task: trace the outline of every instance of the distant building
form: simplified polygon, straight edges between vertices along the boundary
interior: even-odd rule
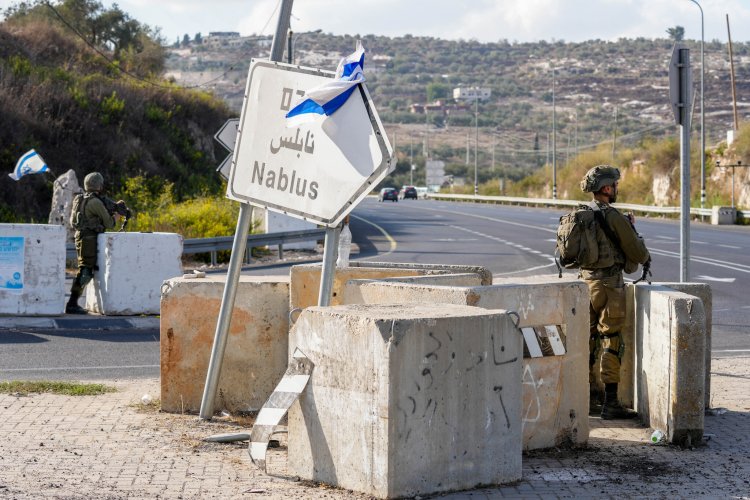
[[[210,32],[208,36],[204,37],[202,41],[203,45],[214,48],[229,46],[239,46],[242,42],[239,32]]]
[[[462,100],[473,101],[477,99],[484,100],[488,99],[491,95],[491,89],[482,87],[459,87],[453,89],[453,99],[458,100]]]
[[[417,103],[411,104],[409,108],[411,113],[416,114],[423,114],[426,112],[436,113],[441,113],[445,115],[456,115],[465,113],[469,110],[469,106],[467,104],[449,103],[439,100],[432,103],[423,104],[421,103]]]

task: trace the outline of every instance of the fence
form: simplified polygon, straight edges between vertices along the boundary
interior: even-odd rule
[[[451,201],[488,203],[535,206],[574,207],[580,204],[582,201],[572,200],[560,200],[540,198],[531,198],[499,196],[466,195],[429,193],[428,198],[433,199]],[[613,204],[619,209],[640,213],[649,213],[665,215],[679,215],[681,212],[681,208],[672,206],[660,207],[641,205],[620,203]],[[702,217],[711,217],[712,213],[712,208],[690,208],[690,214]],[[743,220],[750,219],[750,211],[744,211],[737,210],[737,220]]]
[[[325,238],[325,229],[310,229],[302,230],[248,235],[245,260],[248,264],[251,259],[251,251],[253,247],[277,245],[279,258],[283,260],[283,248],[284,244],[301,241],[318,240]],[[183,244],[183,255],[201,253],[211,253],[211,265],[216,265],[216,252],[223,250],[231,250],[234,239],[234,235],[221,237],[184,239]],[[70,242],[66,247],[66,257],[71,260],[76,258],[75,246]]]

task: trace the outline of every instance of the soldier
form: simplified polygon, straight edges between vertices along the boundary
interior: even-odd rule
[[[86,310],[80,307],[77,302],[81,295],[85,286],[90,282],[97,267],[97,237],[107,229],[113,228],[120,216],[118,213],[110,214],[103,200],[104,180],[102,175],[96,171],[85,176],[84,183],[85,194],[74,202],[71,214],[71,225],[76,229],[75,236],[75,241],[78,263],[78,271],[72,285],[70,298],[66,306],[65,312],[69,314],[87,314]]]
[[[624,215],[609,204],[616,202],[618,192],[619,170],[609,165],[601,165],[588,170],[581,183],[582,191],[593,193],[593,198],[603,215],[602,229],[611,244],[614,263],[608,267],[593,266],[589,269],[581,268],[580,277],[587,283],[590,293],[590,378],[592,397],[597,397],[599,392],[595,387],[593,368],[598,353],[601,357],[601,380],[605,387],[604,399],[601,410],[601,419],[621,419],[634,417],[637,413],[621,406],[617,397],[617,390],[620,379],[620,364],[623,348],[621,333],[625,318],[625,292],[623,271],[634,272],[639,264],[647,264],[651,258],[642,237],[635,231],[633,214]]]

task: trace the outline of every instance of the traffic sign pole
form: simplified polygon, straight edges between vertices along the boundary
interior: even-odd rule
[[[238,219],[222,301],[203,394],[200,411],[200,419],[210,420],[214,413],[214,402],[216,393],[231,320],[231,313],[234,306],[242,261],[244,257],[249,229],[252,219],[252,206],[246,202],[241,202]],[[284,47],[283,43],[289,26],[293,0],[283,0],[272,45],[270,60],[275,61],[280,61],[283,55]]]

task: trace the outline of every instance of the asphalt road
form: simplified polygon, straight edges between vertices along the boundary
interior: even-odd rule
[[[562,210],[419,200],[380,203],[369,197],[353,212],[351,225],[354,241],[361,251],[354,260],[423,263],[480,265],[487,267],[497,278],[543,274],[555,280],[557,271],[553,261],[555,229]],[[120,328],[107,331],[73,327],[55,330],[31,329],[0,331],[0,380],[19,379],[46,379],[79,380],[154,377],[159,375],[159,329],[136,330]],[[715,226],[694,222],[691,226],[690,280],[711,284],[713,295],[713,356],[750,356],[750,305],[746,300],[747,283],[750,272],[750,227]],[[679,282],[680,256],[680,227],[678,221],[640,217],[636,222],[637,229],[645,238],[653,257],[653,281],[658,282]],[[243,274],[280,274],[288,271],[288,265],[249,268]]]

